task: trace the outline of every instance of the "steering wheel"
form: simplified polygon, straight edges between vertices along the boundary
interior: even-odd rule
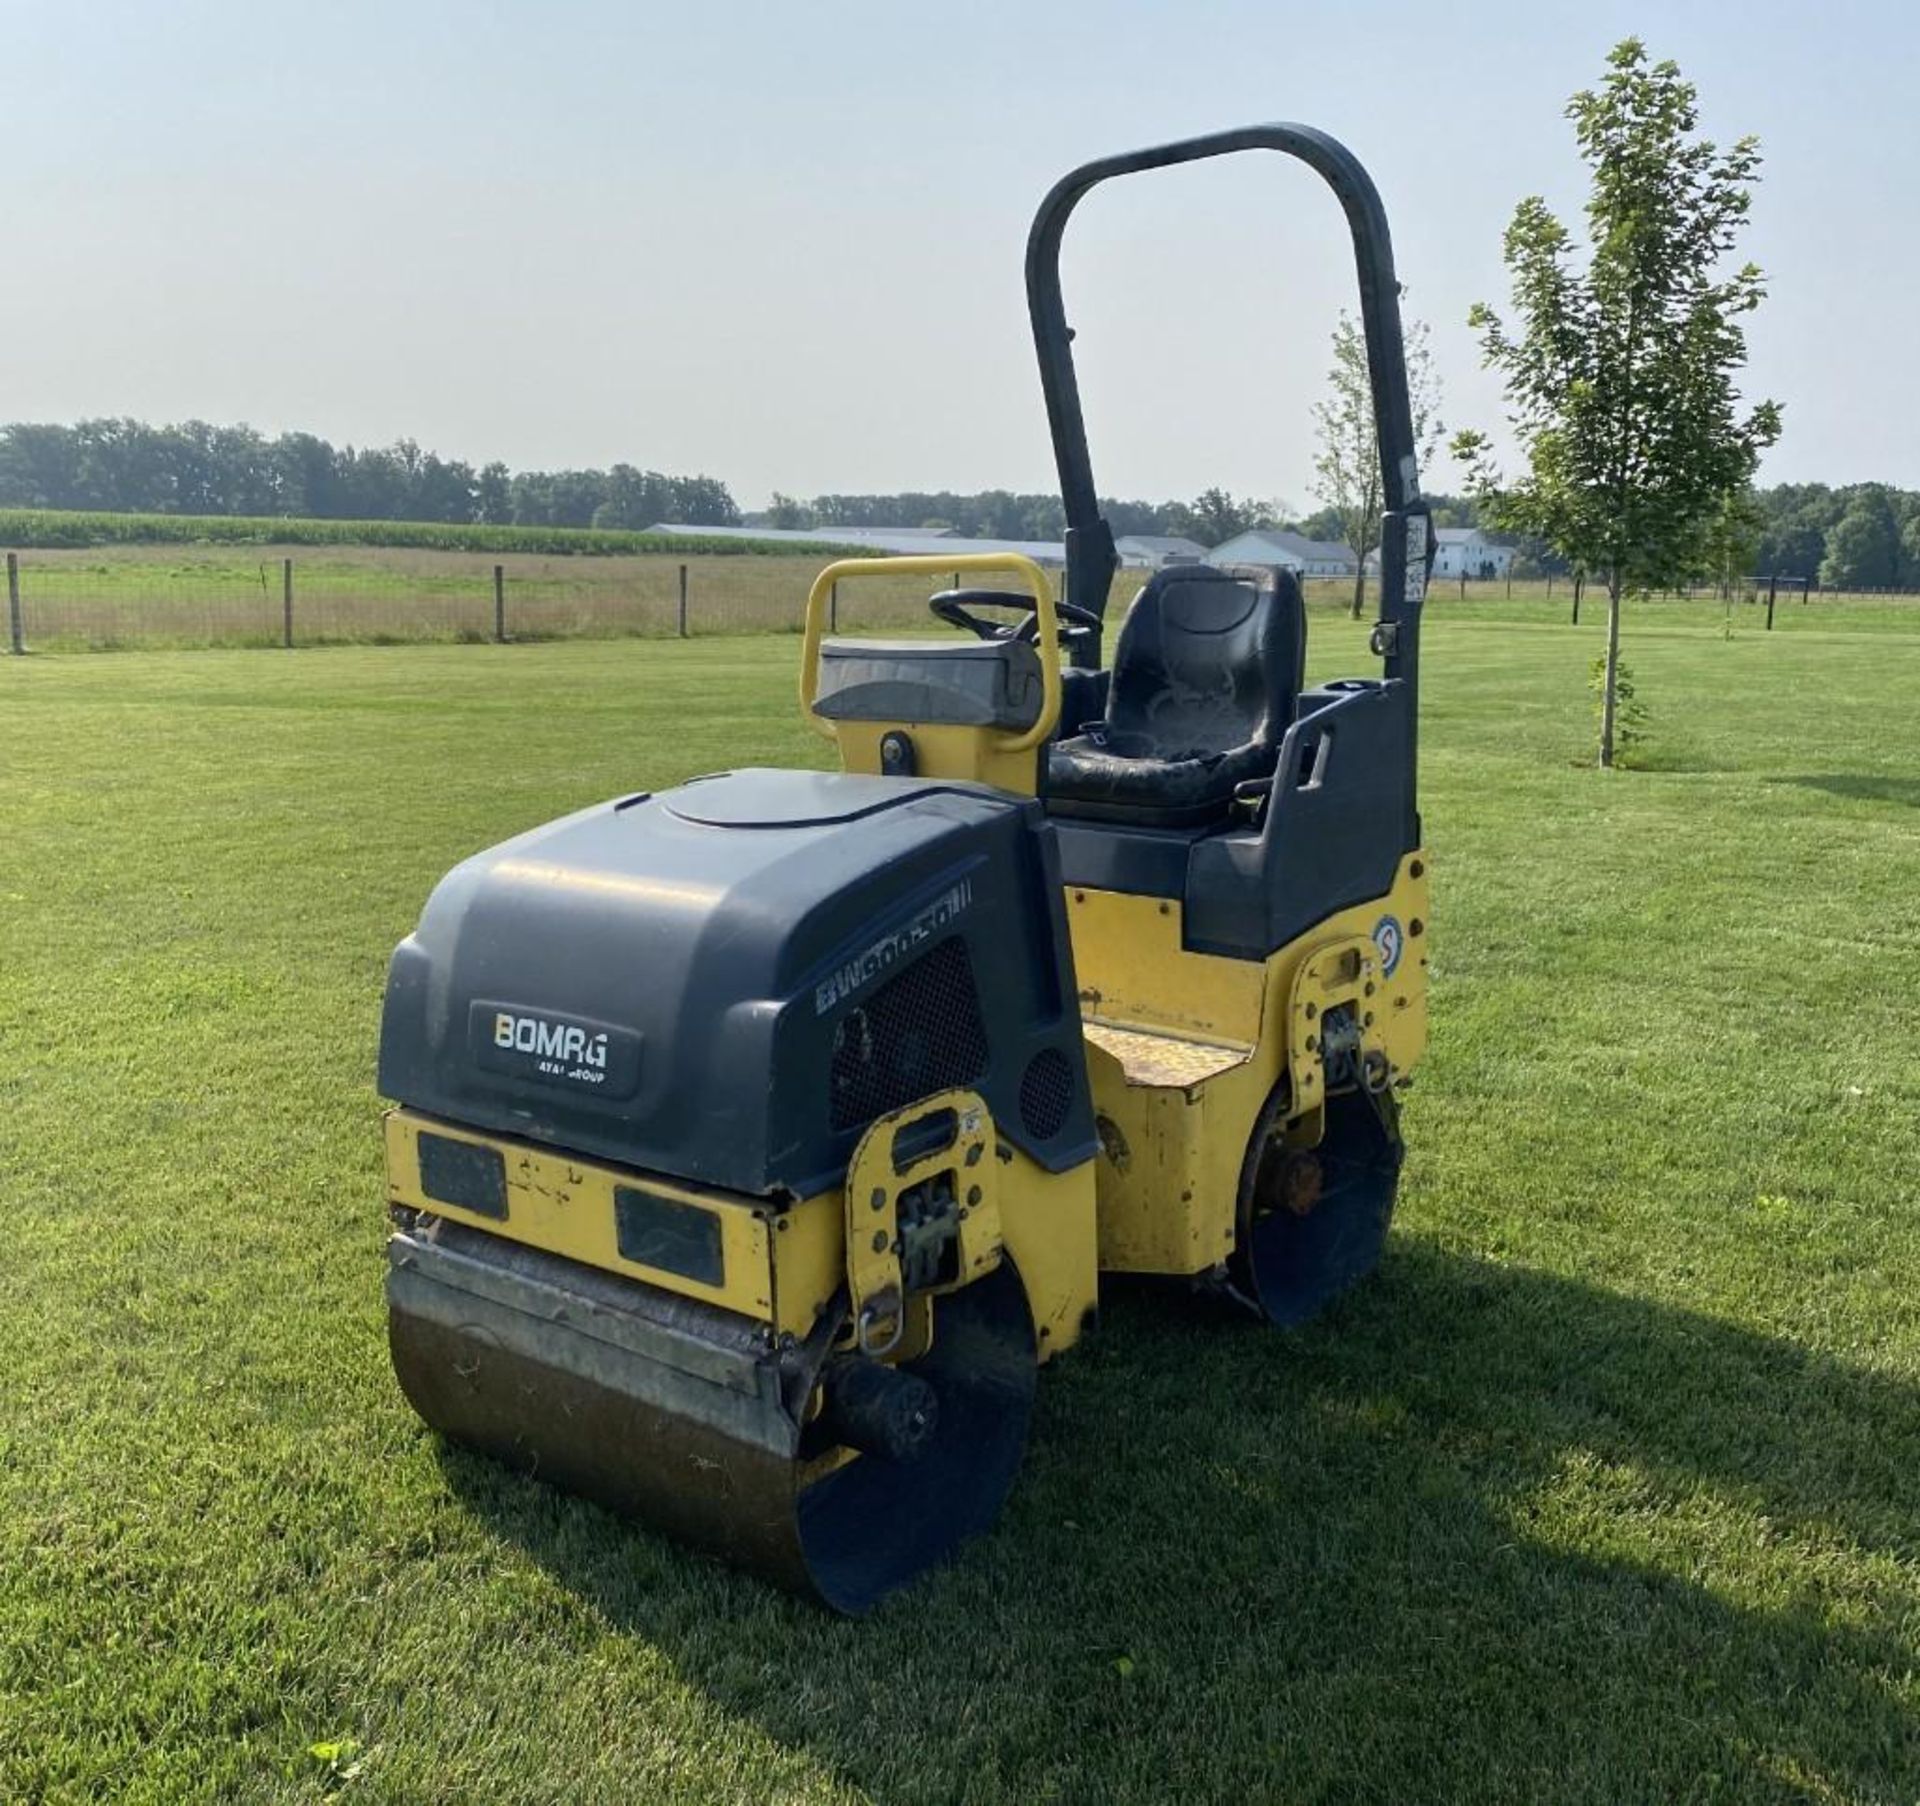
[[[937,593],[929,599],[929,610],[942,622],[966,629],[984,641],[1018,641],[1029,644],[1037,643],[1039,617],[1036,604],[1030,595],[993,590],[961,588]],[[1054,605],[1060,621],[1059,639],[1064,645],[1099,633],[1102,618],[1093,611],[1062,600]],[[1021,610],[1025,618],[1016,622],[995,622],[982,619],[971,611],[982,608],[1003,611]]]

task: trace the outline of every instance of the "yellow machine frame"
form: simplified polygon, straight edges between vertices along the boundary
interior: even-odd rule
[[[1428,895],[1424,852],[1403,857],[1387,895],[1333,915],[1260,963],[1187,950],[1179,902],[1080,887],[1068,890],[1068,915],[1101,1147],[1097,1168],[1099,1266],[1104,1270],[1190,1276],[1214,1271],[1234,1252],[1244,1160],[1262,1112],[1280,1087],[1288,1102],[1275,1129],[1289,1146],[1311,1149],[1323,1135],[1325,1082],[1314,1022],[1327,1008],[1351,1001],[1361,1024],[1361,1052],[1383,1088],[1404,1081],[1425,1047]],[[845,771],[879,774],[881,735],[896,728],[911,732],[923,775],[984,782],[1025,795],[1035,791],[1034,753],[1058,723],[1061,692],[1057,619],[1051,583],[1038,565],[1015,553],[843,560],[824,568],[809,592],[799,680],[803,714],[815,731],[836,742]],[[1024,733],[912,723],[828,722],[814,712],[828,600],[837,581],[995,571],[1019,575],[1034,596],[1044,691],[1039,717]],[[1383,914],[1405,924],[1408,944],[1390,976],[1372,936]]]
[[[1095,1198],[1091,1163],[1054,1175],[997,1135],[983,1099],[973,1092],[940,1092],[873,1122],[856,1150],[845,1185],[793,1202],[748,1197],[554,1152],[541,1144],[474,1130],[403,1108],[384,1116],[388,1206],[444,1218],[763,1322],[777,1335],[805,1337],[845,1282],[851,1291],[856,1326],[862,1309],[891,1287],[900,1313],[898,1206],[901,1194],[950,1168],[962,1199],[961,1271],[956,1284],[967,1284],[1009,1257],[1021,1275],[1043,1361],[1076,1343],[1097,1302]],[[716,1285],[622,1253],[616,1236],[616,1191],[635,1186],[715,1219],[723,1282]],[[424,1186],[419,1142],[423,1133],[497,1152],[505,1164],[505,1214],[489,1214],[431,1195]],[[894,1138],[923,1120],[948,1113],[958,1125],[955,1139],[896,1167]],[[890,1358],[907,1359],[926,1345],[925,1323],[896,1326]]]
[[[887,1353],[901,1359],[924,1347],[929,1327],[900,1300],[898,1196],[958,1157],[966,1189],[980,1193],[968,1216],[961,1284],[1010,1257],[1030,1297],[1042,1359],[1073,1345],[1096,1306],[1098,1270],[1191,1277],[1219,1271],[1235,1251],[1247,1154],[1263,1119],[1286,1148],[1312,1149],[1323,1137],[1326,1081],[1314,1025],[1329,1007],[1353,1004],[1365,1066],[1382,1089],[1401,1083],[1421,1056],[1426,1038],[1426,857],[1405,856],[1386,896],[1337,912],[1261,963],[1188,950],[1178,901],[1071,886],[1065,898],[1100,1145],[1097,1160],[1055,1175],[997,1136],[977,1093],[942,1093],[874,1122],[855,1152],[844,1188],[780,1206],[584,1161],[398,1109],[387,1116],[388,1194],[392,1205],[435,1213],[763,1321],[777,1334],[804,1336],[845,1282],[859,1314],[881,1306]],[[1062,700],[1056,613],[1047,573],[1016,553],[844,560],[823,569],[808,594],[799,688],[806,721],[837,746],[845,771],[879,774],[881,723],[824,720],[814,712],[828,600],[837,581],[992,571],[1017,574],[1034,596],[1043,687],[1039,716],[1026,731],[909,723],[922,774],[1033,794],[1037,752],[1057,723]],[[716,1286],[621,1256],[614,1233],[614,1189],[633,1183],[717,1217],[725,1282]],[[428,1197],[421,1187],[418,1136],[424,1131],[502,1151],[511,1208],[501,1222]],[[956,1144],[895,1170],[890,1150],[903,1127],[945,1110],[961,1125]],[[1407,944],[1390,975],[1373,935],[1384,914],[1406,925]]]
[[[1356,1003],[1363,1049],[1384,1087],[1404,1079],[1425,1048],[1427,888],[1423,856],[1403,859],[1388,897],[1335,914],[1261,964],[1190,952],[1181,945],[1178,903],[1074,887],[1067,896],[1101,1150],[1098,1166],[1100,1266],[1111,1271],[1195,1276],[1218,1268],[1234,1251],[1243,1165],[1259,1119],[1278,1089],[1288,1101],[1275,1126],[1288,1146],[1311,1149],[1323,1136],[1325,1082],[1314,1024],[1329,1006]],[[1389,979],[1371,933],[1384,911],[1409,924],[1412,942]]]

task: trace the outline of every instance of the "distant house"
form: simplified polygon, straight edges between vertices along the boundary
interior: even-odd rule
[[[1477,528],[1439,528],[1436,533],[1437,544],[1431,575],[1434,579],[1447,578],[1491,579],[1505,577],[1514,556],[1513,547],[1493,543]]]
[[[1505,578],[1515,555],[1515,548],[1490,541],[1478,528],[1441,528],[1436,530],[1436,551],[1430,579],[1459,578],[1463,575],[1473,580]],[[1380,555],[1377,549],[1368,554],[1367,567],[1369,574],[1378,575]]]
[[[1115,548],[1122,565],[1133,568],[1159,569],[1171,565],[1204,562],[1208,556],[1207,548],[1192,540],[1180,536],[1124,535],[1116,539]]]
[[[1302,577],[1351,577],[1358,571],[1358,560],[1352,548],[1341,542],[1314,541],[1291,531],[1278,529],[1257,529],[1235,536],[1206,554],[1206,562],[1216,566],[1234,564],[1268,565],[1288,569]]]

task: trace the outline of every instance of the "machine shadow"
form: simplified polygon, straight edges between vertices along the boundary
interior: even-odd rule
[[[1769,781],[1820,791],[1843,799],[1879,801],[1910,807],[1920,807],[1920,779],[1900,777],[1844,773],[1785,776]]]
[[[1203,1314],[1176,1294],[1120,1291],[1097,1338],[1046,1376],[1030,1464],[1000,1529],[857,1625],[839,1621],[677,1551],[586,1506],[452,1450],[442,1457],[449,1481],[476,1512],[617,1628],[666,1653],[689,1683],[878,1798],[889,1800],[1558,1797],[1910,1797],[1920,1785],[1920,1727],[1901,1693],[1916,1664],[1910,1599],[1897,1574],[1920,1547],[1920,1487],[1898,1460],[1920,1402],[1913,1388],[1713,1320],[1537,1273],[1500,1269],[1401,1235],[1380,1276],[1318,1326],[1288,1335]],[[1809,1550],[1870,1551],[1884,1597],[1831,1596]],[[1721,1598],[1729,1572],[1768,1601],[1762,1609]],[[1675,1576],[1675,1547],[1697,1551],[1705,1585]]]

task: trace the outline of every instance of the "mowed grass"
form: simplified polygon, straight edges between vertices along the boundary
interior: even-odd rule
[[[1318,1325],[1285,1335],[1201,1310],[1173,1289],[1116,1289],[1097,1337],[1045,1374],[1028,1467],[998,1531],[860,1625],[835,1621],[437,1441],[408,1413],[385,1364],[374,1051],[384,962],[437,876],[464,854],[571,807],[726,764],[818,761],[793,705],[793,639],[0,659],[0,1798],[722,1802],[1908,1801],[1920,1793],[1920,738],[1920,634],[1721,631],[1635,618],[1627,653],[1657,724],[1645,771],[1587,770],[1590,629],[1434,615],[1427,641],[1424,797],[1435,884],[1433,1046],[1405,1112],[1412,1155],[1384,1270]],[[1317,668],[1367,670],[1359,628],[1315,619]]]

